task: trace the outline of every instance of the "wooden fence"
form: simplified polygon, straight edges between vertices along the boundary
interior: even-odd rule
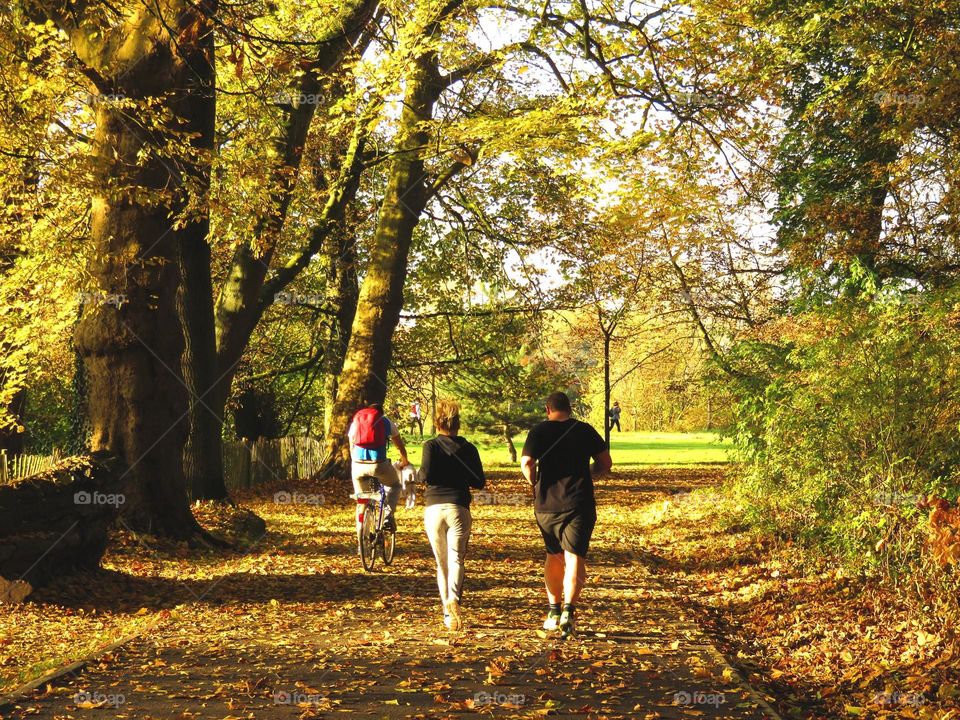
[[[248,488],[259,484],[278,480],[293,481],[307,479],[318,473],[322,467],[323,455],[322,443],[314,437],[290,437],[275,439],[261,439],[251,445],[243,443],[224,443],[224,467],[226,488]]]
[[[252,444],[238,443],[224,443],[224,470],[227,489],[252,487],[259,484],[278,480],[293,481],[308,479],[320,471],[323,459],[322,443],[314,437],[290,437],[275,439],[262,439]],[[48,469],[61,459],[60,453],[55,451],[52,455],[17,455],[8,458],[6,451],[0,450],[0,483],[10,482]]]
[[[6,483],[44,471],[50,468],[61,459],[61,454],[57,451],[50,455],[27,455],[21,454],[8,457],[5,449],[0,451],[0,484]]]

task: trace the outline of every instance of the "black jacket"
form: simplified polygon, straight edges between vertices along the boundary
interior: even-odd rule
[[[439,435],[424,443],[418,478],[425,485],[424,496],[425,505],[451,503],[465,507],[469,507],[471,500],[470,488],[481,489],[485,486],[485,477],[477,448],[463,437]]]

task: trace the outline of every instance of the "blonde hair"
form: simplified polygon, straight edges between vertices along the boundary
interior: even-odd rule
[[[459,422],[460,404],[452,399],[439,399],[436,404],[434,415],[434,423],[436,428],[448,432],[452,432],[459,428]]]

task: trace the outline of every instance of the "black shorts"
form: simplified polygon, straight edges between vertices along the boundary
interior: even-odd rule
[[[586,557],[596,521],[596,511],[592,509],[577,509],[557,513],[535,512],[535,516],[543,538],[547,554],[555,554],[567,551],[582,557]]]

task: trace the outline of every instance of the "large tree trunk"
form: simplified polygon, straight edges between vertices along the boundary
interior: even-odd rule
[[[856,258],[865,269],[882,275],[894,275],[887,268],[881,267],[883,263],[880,257],[882,246],[883,220],[885,204],[890,191],[889,182],[889,168],[896,158],[899,147],[888,144],[882,152],[882,165],[884,176],[876,181],[876,184],[865,192],[860,203],[854,209],[856,220],[852,227],[853,235],[850,246],[850,254]]]
[[[195,233],[195,219],[182,217],[202,160],[174,150],[193,123],[198,98],[191,96],[198,67],[211,63],[208,40],[215,8],[211,1],[200,8],[172,1],[156,8],[140,8],[124,25],[90,36],[88,27],[74,25],[74,15],[55,2],[47,7],[68,33],[78,54],[90,65],[101,89],[145,107],[152,101],[150,124],[143,123],[124,104],[106,100],[98,103],[92,153],[94,174],[91,221],[91,277],[101,297],[85,306],[75,333],[75,345],[84,362],[92,449],[118,456],[126,467],[120,486],[126,500],[120,509],[125,524],[133,529],[185,539],[200,531],[190,511],[181,459],[188,431],[188,393],[180,370],[184,341],[177,312],[179,237]]]
[[[330,434],[334,406],[338,395],[339,379],[350,338],[350,334],[356,313],[359,291],[356,264],[355,239],[350,232],[338,231],[330,235],[327,252],[328,263],[326,304],[333,312],[329,325],[324,361],[324,438]]]
[[[432,118],[434,104],[444,88],[433,53],[425,53],[415,58],[409,76],[386,188],[362,286],[328,432],[325,441],[327,472],[334,472],[346,466],[349,450],[345,435],[351,415],[363,405],[384,400],[387,387],[387,374],[392,354],[392,339],[403,303],[403,289],[413,232],[428,199],[423,156],[429,137],[425,126]]]
[[[109,302],[87,304],[77,329],[75,343],[85,363],[92,450],[114,452],[128,464],[123,489],[126,499],[122,512],[126,522],[136,529],[179,537],[190,536],[196,529],[188,504],[181,457],[187,434],[188,395],[180,372],[183,338],[175,306],[178,281],[176,238],[169,208],[160,203],[145,203],[138,195],[144,192],[159,193],[169,182],[169,174],[159,160],[148,160],[138,168],[140,154],[151,150],[148,132],[105,104],[98,112],[94,154],[97,160],[97,186],[105,190],[93,198],[91,237],[95,259],[89,271]]]
[[[203,163],[192,175],[191,180],[195,185],[194,193],[202,196],[197,217],[177,233],[181,281],[178,297],[178,311],[185,341],[182,370],[190,395],[188,422],[189,432],[183,455],[183,467],[189,493],[195,499],[222,500],[228,497],[224,479],[222,435],[224,409],[219,400],[222,393],[219,384],[209,238],[209,205],[207,201],[210,187],[209,163]],[[184,96],[187,107],[177,108],[178,114],[187,119],[187,128],[193,138],[192,145],[199,156],[212,159],[215,140],[216,100],[216,80],[215,67],[212,61],[197,65],[191,93]],[[212,60],[214,56],[214,35],[211,31],[201,40],[205,55]]]
[[[250,308],[232,305],[232,301],[220,299],[235,309],[221,312],[223,305],[218,306],[216,317],[218,365],[220,372],[215,390],[212,394],[212,408],[223,414],[237,366],[259,320],[274,301],[277,294],[284,290],[328,243],[332,243],[328,252],[337,252],[336,326],[337,343],[345,349],[357,302],[356,277],[356,253],[353,240],[344,230],[344,214],[356,195],[363,166],[362,159],[367,130],[366,123],[358,123],[355,134],[348,146],[336,179],[330,186],[327,203],[320,222],[311,233],[311,238],[301,250],[268,281],[247,278],[246,282],[256,282],[259,288],[257,299]],[[248,262],[234,259],[233,271],[237,283],[240,275],[247,272],[241,268]],[[334,357],[343,358],[344,350],[335,348]]]
[[[222,500],[228,497],[224,479],[222,433],[225,403],[220,386],[216,351],[210,268],[210,248],[204,238],[183,238],[180,248],[182,278],[178,306],[185,339],[185,349],[182,364],[184,379],[191,394],[189,412],[189,432],[183,455],[183,468],[190,495],[195,499]]]
[[[437,434],[436,423],[436,409],[437,401],[436,378],[436,369],[432,368],[430,374],[430,386],[431,390],[430,413],[430,426],[429,434],[432,436]]]

